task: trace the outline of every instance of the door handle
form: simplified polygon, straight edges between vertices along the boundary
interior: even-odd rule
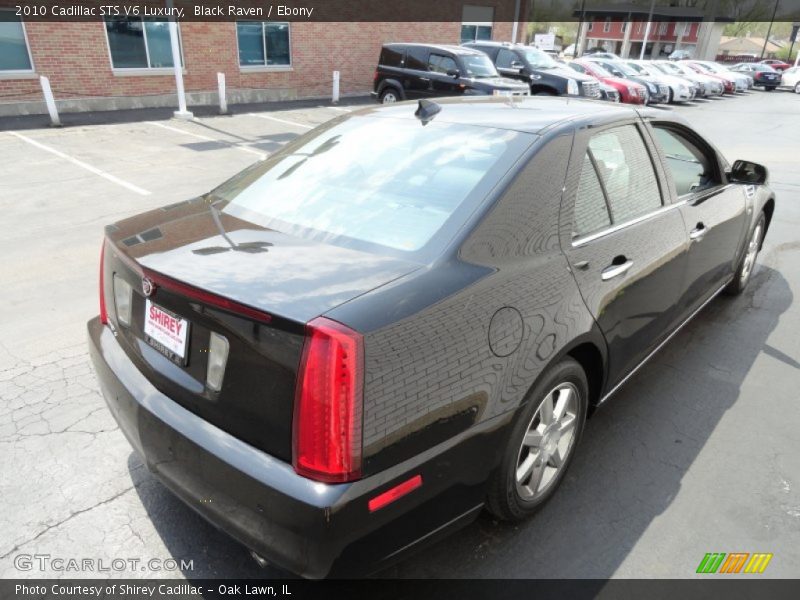
[[[421,81],[429,82],[431,78],[421,77],[418,79]]]
[[[707,232],[707,228],[705,227],[703,223],[698,223],[696,228],[690,231],[689,236],[690,240],[695,241],[701,241]]]
[[[630,269],[633,264],[633,260],[626,260],[624,256],[614,258],[614,263],[604,269],[601,273],[601,278],[603,281],[607,281],[625,273]],[[620,258],[623,261],[618,264],[617,263]]]

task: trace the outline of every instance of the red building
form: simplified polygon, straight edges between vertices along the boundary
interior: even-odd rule
[[[373,76],[382,43],[396,41],[458,44],[463,41],[481,39],[511,41],[515,29],[521,39],[525,30],[524,22],[515,27],[515,0],[445,0],[436,6],[437,14],[452,17],[451,21],[411,22],[220,21],[212,22],[180,21],[179,34],[187,105],[217,104],[217,73],[225,73],[228,103],[236,103],[331,97],[332,71],[339,71],[341,95],[364,94],[371,90]],[[103,110],[176,105],[176,86],[167,21],[142,19],[71,22],[26,21],[11,17],[0,21],[0,115],[46,113],[39,76],[48,77],[60,111]]]

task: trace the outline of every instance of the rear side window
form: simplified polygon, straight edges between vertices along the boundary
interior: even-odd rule
[[[573,237],[577,237],[596,232],[611,225],[611,219],[605,196],[597,173],[588,151],[584,158],[575,204],[574,214]]]
[[[447,242],[536,137],[532,134],[434,120],[423,127],[417,119],[356,116],[333,126],[318,129],[299,139],[254,168],[247,169],[212,192],[213,197],[229,201],[222,211],[260,226],[299,237],[341,246],[405,256],[425,248],[425,257],[439,248],[432,240]]]
[[[428,63],[428,69],[433,72],[447,74],[448,72],[457,71],[458,69],[457,65],[454,59],[448,56],[436,54],[431,54]]]
[[[413,46],[409,46],[407,49],[406,58],[406,68],[418,70],[427,71],[428,67],[428,62],[429,50],[425,48]]]
[[[608,197],[613,223],[621,223],[648,213],[662,206],[660,191],[651,158],[637,127],[633,125],[626,125],[597,134],[589,141],[589,149]]]
[[[666,159],[666,163],[672,175],[678,196],[697,192],[707,188],[712,187],[718,183],[714,175],[713,163],[698,146],[676,131],[656,125],[654,129],[655,138],[662,148]]]
[[[405,53],[404,50],[395,48],[384,47],[382,50],[379,61],[380,65],[391,67],[403,67]]]

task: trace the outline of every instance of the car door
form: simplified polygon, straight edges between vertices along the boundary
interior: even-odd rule
[[[423,46],[416,46],[410,45],[407,49],[405,67],[406,65],[403,82],[406,99],[422,99],[431,97],[433,93],[432,83],[428,69],[430,50]]]
[[[680,212],[663,198],[650,147],[642,126],[637,120],[600,129],[590,128],[577,131],[571,160],[562,218],[562,245],[584,300],[606,338],[609,353],[608,376],[609,387],[616,385],[650,353],[672,330],[677,322],[676,306],[681,298],[688,241]]]
[[[458,76],[454,74],[459,72],[458,64],[453,56],[437,52],[431,52],[429,56],[428,65],[428,75],[430,80],[431,90],[431,95],[436,96],[450,96],[462,93],[459,85],[460,81]]]
[[[724,173],[716,152],[698,135],[687,127],[673,122],[653,120],[648,125],[668,176],[668,184],[676,198],[690,239],[687,267],[687,286],[682,303],[683,313],[690,313],[730,280],[735,271],[740,250],[746,234],[747,214],[753,209],[748,206],[742,186],[726,185]]]

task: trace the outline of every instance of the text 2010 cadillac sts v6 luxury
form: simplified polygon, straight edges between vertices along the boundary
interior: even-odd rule
[[[731,167],[707,141],[673,116],[602,103],[554,98],[490,98],[397,104],[357,111],[322,125],[198,199],[141,214],[107,227],[100,272],[101,315],[88,323],[91,353],[109,408],[143,461],[176,496],[266,560],[308,577],[366,572],[470,519],[485,507],[502,519],[518,519],[531,514],[555,492],[574,453],[588,413],[612,393],[685,322],[722,289],[739,293],[747,284],[775,206],[764,166],[740,161]]]

